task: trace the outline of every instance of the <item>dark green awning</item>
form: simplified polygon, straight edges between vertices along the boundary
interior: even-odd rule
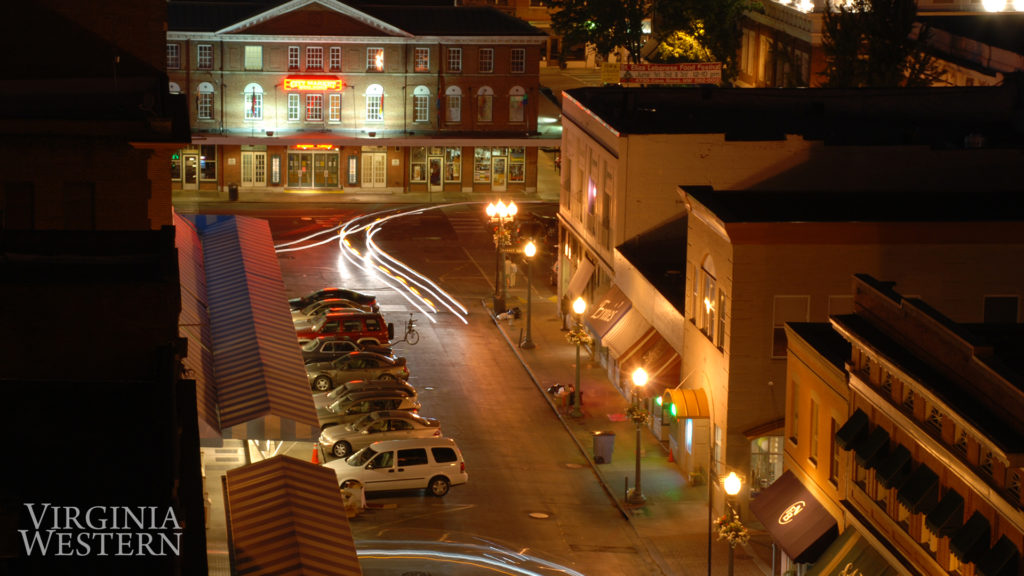
[[[929,530],[941,537],[951,536],[963,526],[964,500],[956,490],[948,489],[936,507],[927,514],[925,521]]]
[[[858,574],[874,576],[896,576],[902,572],[890,565],[883,555],[879,552],[854,528],[848,527],[846,531],[827,548],[822,555],[805,574],[805,576],[831,576],[842,573],[847,574]]]
[[[908,449],[901,445],[897,445],[893,452],[880,461],[877,470],[876,477],[881,484],[887,489],[894,488],[901,488],[909,476],[911,461],[911,455]]]
[[[898,490],[897,497],[913,514],[930,511],[937,504],[938,486],[938,476],[926,464],[921,464],[911,475],[904,485]]]
[[[1019,573],[1018,569],[1020,558],[1020,553],[1016,546],[1005,535],[1000,538],[992,549],[983,554],[976,567],[979,576],[1015,576]]]
[[[876,466],[880,460],[886,453],[889,441],[889,435],[882,427],[876,427],[869,435],[855,445],[854,450],[857,463],[864,468],[872,468]]]
[[[987,519],[979,512],[975,511],[966,524],[952,536],[950,543],[951,552],[962,562],[975,562],[987,548],[990,537],[990,525]]]
[[[868,417],[862,410],[857,409],[836,433],[835,439],[838,446],[842,449],[847,451],[853,448],[853,446],[865,436],[869,422]]]

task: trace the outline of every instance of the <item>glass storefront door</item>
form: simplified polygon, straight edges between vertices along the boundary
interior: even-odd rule
[[[339,159],[338,152],[288,152],[288,186],[294,188],[339,188]]]
[[[199,184],[200,164],[198,154],[185,154],[182,156],[183,178],[183,189],[190,190],[199,190]]]
[[[247,152],[243,151],[241,154],[241,185],[244,187],[261,187],[266,186],[266,152]]]
[[[442,175],[443,157],[439,156],[428,156],[429,192],[442,191],[443,187],[442,182]]]
[[[382,188],[386,186],[386,153],[382,152],[362,152],[362,188]]]

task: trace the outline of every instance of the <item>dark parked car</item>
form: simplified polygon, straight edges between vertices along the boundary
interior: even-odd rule
[[[365,306],[370,306],[373,311],[380,311],[375,296],[358,292],[352,290],[341,288],[331,287],[320,289],[301,297],[289,299],[289,303],[292,310],[300,310],[315,302],[326,299],[341,299],[350,300]]]
[[[305,364],[308,380],[313,390],[319,392],[326,392],[337,386],[349,381],[361,379],[368,380],[388,378],[408,380],[409,374],[405,357],[393,358],[367,352],[355,352],[335,359],[329,362],[318,362]]]
[[[365,351],[377,353],[385,356],[394,357],[391,347],[368,344],[359,344],[351,340],[328,337],[321,337],[310,341],[302,345],[303,358],[305,363],[325,361],[329,361],[340,356],[355,352]]]

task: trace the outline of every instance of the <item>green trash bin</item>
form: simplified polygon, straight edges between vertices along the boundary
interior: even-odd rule
[[[593,434],[593,451],[595,463],[602,464],[611,462],[614,445],[615,433],[610,431],[595,431]]]

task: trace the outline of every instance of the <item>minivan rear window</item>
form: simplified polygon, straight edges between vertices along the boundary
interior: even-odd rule
[[[435,447],[431,449],[435,461],[439,463],[456,462],[458,458],[454,450],[448,447]]]
[[[381,329],[380,325],[376,318],[366,318],[366,324],[368,331],[376,331]]]
[[[422,448],[415,449],[406,449],[398,450],[398,467],[417,465],[424,465],[428,463],[426,450]]]

